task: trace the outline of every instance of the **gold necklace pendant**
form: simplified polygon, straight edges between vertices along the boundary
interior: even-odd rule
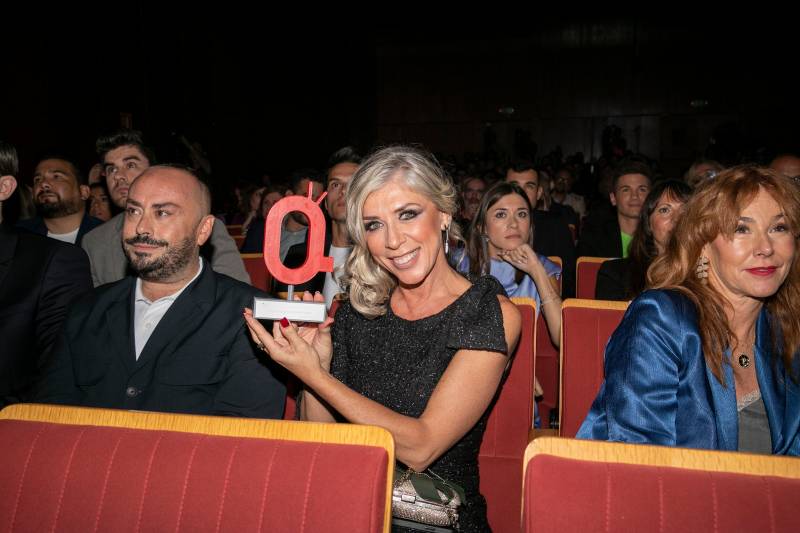
[[[750,358],[746,353],[745,355],[744,353],[739,355],[738,360],[739,367],[746,368],[750,366]]]

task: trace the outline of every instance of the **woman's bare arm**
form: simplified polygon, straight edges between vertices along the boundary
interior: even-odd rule
[[[423,470],[463,437],[481,417],[493,398],[508,361],[506,354],[462,349],[456,353],[433,392],[425,410],[419,418],[404,416],[355,392],[332,376],[329,372],[313,360],[319,358],[299,336],[292,325],[282,331],[289,345],[284,347],[270,337],[261,339],[276,360],[298,376],[317,397],[308,402],[306,414],[313,420],[320,415],[323,419],[331,413],[319,411],[325,406],[317,398],[324,399],[326,403],[352,423],[376,425],[388,429],[395,439],[397,459],[418,471]],[[507,299],[502,296],[500,302],[507,345],[512,353],[519,336],[521,319],[516,307]],[[308,400],[311,394],[306,394],[304,400]]]

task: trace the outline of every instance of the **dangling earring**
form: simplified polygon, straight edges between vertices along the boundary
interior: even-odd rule
[[[446,256],[449,254],[449,225],[447,225],[443,231],[444,235],[444,252]]]
[[[705,255],[701,255],[698,259],[696,266],[696,275],[700,282],[705,285],[708,283],[708,279],[709,261]]]

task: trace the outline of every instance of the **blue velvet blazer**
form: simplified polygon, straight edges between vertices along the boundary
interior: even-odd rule
[[[621,323],[607,344],[605,355],[605,380],[588,414],[577,434],[579,438],[722,450],[738,450],[738,419],[733,371],[729,364],[723,365],[726,386],[721,385],[706,366],[698,330],[696,308],[690,300],[676,291],[648,290],[632,302]],[[774,454],[800,455],[800,386],[787,375],[781,358],[772,350],[770,316],[764,307],[758,318],[756,333],[755,362],[758,382],[768,417]],[[800,358],[794,358],[794,372],[798,371]]]

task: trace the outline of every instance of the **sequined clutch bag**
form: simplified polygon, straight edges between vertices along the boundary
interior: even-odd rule
[[[458,529],[458,508],[465,499],[463,488],[454,483],[445,480],[429,469],[425,472],[417,472],[411,469],[401,470],[395,466],[395,477],[392,496],[392,513],[394,517],[430,525]]]

